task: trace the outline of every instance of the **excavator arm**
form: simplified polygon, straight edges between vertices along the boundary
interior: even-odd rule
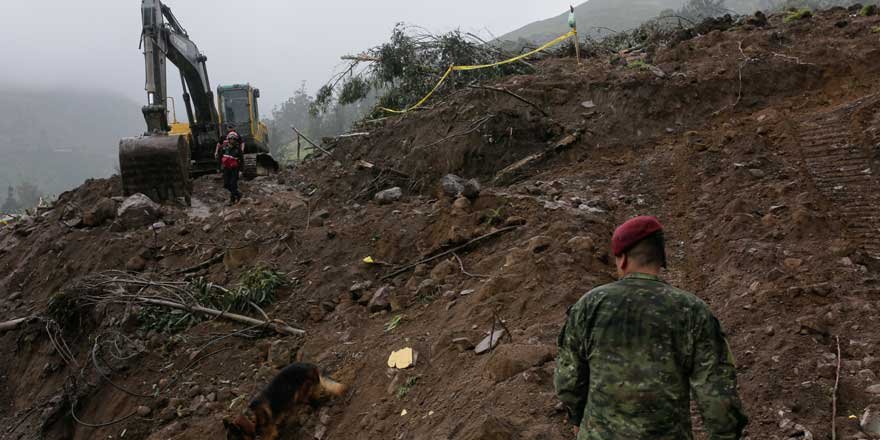
[[[167,132],[168,128],[166,99],[167,87],[165,70],[166,59],[171,61],[180,72],[187,114],[195,143],[201,145],[216,142],[220,135],[219,118],[212,91],[206,66],[207,57],[203,55],[167,5],[162,4],[160,0],[142,0],[142,14],[143,20],[142,43],[144,49],[147,83],[148,105],[143,108],[149,132]]]
[[[168,7],[159,0],[141,0],[142,26],[141,43],[145,59],[147,103],[142,109],[148,130],[144,136],[121,139],[119,149],[120,171],[124,194],[143,193],[158,201],[184,197],[189,203],[191,191],[190,175],[214,171],[216,167],[214,148],[221,136],[220,121],[212,93],[206,66],[206,58]],[[190,131],[190,135],[169,135],[166,69],[167,59],[176,66],[180,73]]]

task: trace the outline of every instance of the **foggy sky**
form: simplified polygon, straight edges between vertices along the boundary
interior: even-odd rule
[[[408,0],[166,0],[168,4],[194,41],[208,58],[208,68],[212,86],[248,81],[262,90],[264,117],[272,107],[290,97],[303,81],[307,81],[307,90],[312,93],[343,65],[338,56],[354,53],[386,41],[396,22],[420,25],[434,32],[442,32],[458,28],[488,36],[487,31],[498,36],[534,21],[563,13],[569,5],[565,1],[519,0],[440,0],[428,2]],[[138,47],[141,25],[139,0],[40,0],[20,1],[4,0],[3,24],[0,28],[0,56],[4,65],[0,72],[0,81],[28,86],[96,89],[120,93],[139,102],[145,101],[143,59]],[[171,96],[180,96],[179,75],[169,62],[168,78]],[[185,112],[178,109],[178,119],[185,119]]]

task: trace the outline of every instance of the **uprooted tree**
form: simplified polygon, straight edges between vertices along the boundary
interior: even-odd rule
[[[428,93],[436,84],[441,74],[452,65],[471,65],[491,63],[514,56],[503,51],[496,45],[488,43],[476,35],[458,30],[439,35],[432,34],[423,29],[399,24],[394,29],[389,42],[366,50],[359,55],[342,57],[350,62],[346,68],[318,91],[312,110],[314,114],[326,111],[335,103],[345,105],[361,101],[373,93],[379,95],[378,106],[390,108],[404,108],[416,102]],[[440,89],[441,93],[473,82],[506,75],[533,71],[527,62],[517,62],[501,66],[473,71],[449,78]]]

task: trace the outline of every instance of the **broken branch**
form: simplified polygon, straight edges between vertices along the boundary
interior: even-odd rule
[[[237,314],[225,312],[197,305],[188,305],[160,299],[139,297],[137,300],[144,303],[197,313],[223,318],[244,324],[255,326],[265,326],[280,334],[293,335],[303,335],[307,332],[303,330],[294,328],[276,320],[268,321],[264,321],[249,317]]]
[[[291,127],[297,135],[301,137],[314,147],[318,149],[323,152],[329,156],[332,154],[327,150],[317,144],[309,139],[309,138],[300,132],[295,126],[291,126]]]
[[[17,328],[32,318],[33,317],[25,317],[23,318],[19,318],[4,322],[0,322],[0,332],[3,332],[16,329]]]
[[[837,352],[837,361],[836,376],[835,383],[832,396],[832,440],[836,440],[836,427],[837,405],[837,399],[840,377],[841,363],[841,352],[839,336],[835,336],[836,340]]]
[[[512,226],[503,228],[476,238],[464,244],[438,254],[408,265],[396,270],[389,274],[382,277],[383,280],[391,278],[413,269],[419,265],[427,263],[438,259],[450,254],[454,254],[459,251],[477,243],[504,233],[517,229],[520,226]]]

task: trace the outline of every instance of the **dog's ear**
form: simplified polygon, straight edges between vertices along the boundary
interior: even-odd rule
[[[240,433],[241,429],[238,425],[233,422],[231,422],[228,418],[224,418],[222,421],[226,430],[233,433]]]

